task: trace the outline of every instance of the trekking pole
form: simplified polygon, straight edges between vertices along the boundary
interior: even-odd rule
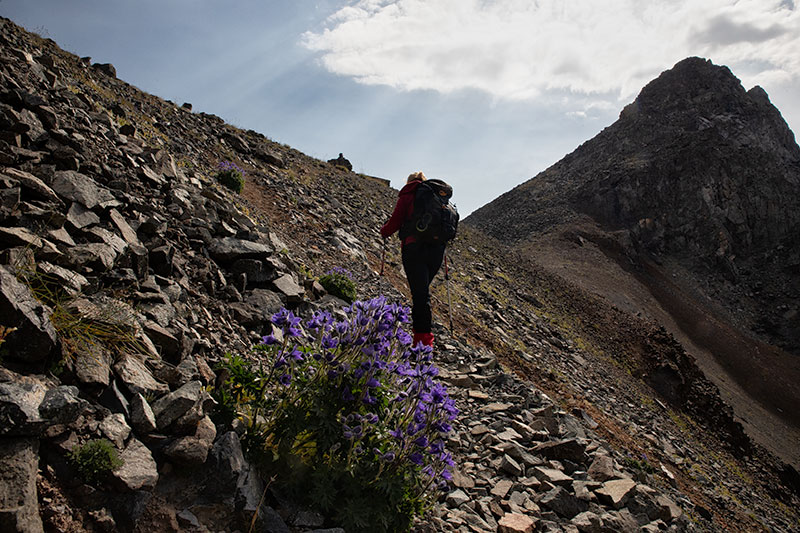
[[[385,257],[386,253],[387,243],[387,238],[384,237],[383,240],[382,254],[381,259],[381,263],[380,276],[382,277],[384,274]]]
[[[449,280],[449,272],[447,255],[445,250],[444,260],[445,266],[445,276],[447,292],[448,302],[448,312],[449,318],[450,334],[453,335],[453,327],[452,310],[450,289]]]

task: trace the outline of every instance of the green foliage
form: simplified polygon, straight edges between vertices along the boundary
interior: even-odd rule
[[[119,457],[116,449],[112,443],[106,439],[96,439],[87,442],[82,445],[76,445],[70,452],[69,457],[71,461],[77,469],[84,481],[90,484],[95,484],[100,482],[112,471],[120,467],[124,464],[123,460]]]
[[[78,353],[83,352],[94,353],[98,348],[111,353],[138,353],[149,355],[145,347],[137,337],[138,326],[133,312],[124,302],[110,298],[95,298],[93,302],[83,299],[80,295],[66,290],[62,282],[57,278],[37,270],[35,264],[24,267],[18,267],[16,273],[18,279],[29,287],[34,297],[51,309],[50,320],[58,334],[62,344],[62,352],[66,358],[72,358]]]
[[[218,170],[215,178],[224,186],[237,193],[241,193],[244,187],[245,180],[244,177],[244,171],[235,164],[229,161],[222,161],[218,166]]]
[[[630,468],[649,474],[653,474],[657,471],[654,466],[650,464],[646,455],[642,454],[642,459],[636,459],[628,455],[624,460],[625,464]]]
[[[351,304],[356,298],[356,286],[348,271],[340,268],[335,268],[320,277],[319,282],[328,293],[341,299]]]
[[[344,310],[348,318],[338,322],[330,312],[318,311],[304,323],[285,309],[272,316],[272,323],[282,331],[265,337],[252,358],[228,354],[218,369],[227,378],[213,393],[219,405],[219,416],[227,419],[238,418],[247,425],[242,445],[266,476],[279,480],[280,489],[288,496],[313,506],[350,532],[407,532],[415,518],[423,515],[450,477],[452,458],[446,450],[446,438],[457,411],[444,386],[438,382],[430,348],[419,345],[412,349],[410,336],[399,326],[409,320],[407,309],[378,298],[368,302],[356,302]]]

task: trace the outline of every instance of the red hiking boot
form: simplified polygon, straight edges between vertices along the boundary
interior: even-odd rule
[[[414,333],[412,344],[412,347],[416,346],[418,343],[422,343],[423,345],[433,347],[434,337],[432,333],[428,332],[429,333]]]

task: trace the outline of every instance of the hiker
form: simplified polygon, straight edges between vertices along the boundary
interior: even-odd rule
[[[413,336],[412,347],[420,343],[432,347],[434,339],[432,332],[432,316],[429,287],[442,264],[446,246],[445,242],[423,242],[415,233],[413,225],[413,213],[417,189],[426,178],[422,172],[414,172],[408,176],[406,185],[400,190],[397,202],[390,218],[379,230],[385,240],[398,231],[402,246],[402,261],[412,298],[412,316]]]

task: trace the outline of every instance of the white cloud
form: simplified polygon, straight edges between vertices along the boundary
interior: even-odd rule
[[[322,31],[303,34],[303,45],[319,53],[322,64],[333,73],[354,78],[362,83],[387,85],[402,90],[428,89],[445,93],[465,89],[477,89],[500,99],[520,100],[564,94],[594,95],[605,101],[631,98],[648,81],[683,58],[694,55],[710,58],[717,64],[726,64],[737,74],[737,64],[749,64],[746,75],[739,74],[746,84],[797,82],[800,78],[800,12],[787,0],[665,0],[657,3],[643,0],[364,0],[354,1],[331,16]]]

